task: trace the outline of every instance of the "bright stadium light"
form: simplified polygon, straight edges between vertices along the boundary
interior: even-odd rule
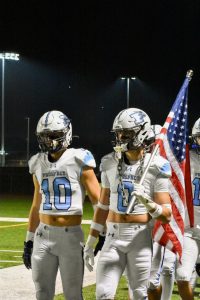
[[[1,148],[0,152],[1,158],[1,166],[4,167],[5,165],[5,144],[4,127],[4,86],[5,68],[5,60],[13,60],[18,61],[19,59],[19,54],[15,53],[2,52],[1,54],[0,52],[0,58],[2,61],[2,117],[1,136]]]
[[[127,80],[127,108],[129,108],[129,90],[130,80],[136,80],[136,77],[121,77],[122,80]]]

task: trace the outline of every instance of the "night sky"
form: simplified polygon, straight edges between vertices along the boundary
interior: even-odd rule
[[[5,70],[5,148],[8,153],[7,158],[12,157],[18,158],[22,156],[26,157],[27,117],[30,117],[30,155],[34,154],[38,149],[34,133],[39,117],[45,112],[53,109],[62,111],[72,120],[73,134],[80,137],[74,139],[72,146],[86,148],[92,151],[98,164],[102,155],[112,150],[111,142],[112,136],[110,132],[115,115],[121,110],[126,108],[126,82],[121,80],[121,76],[137,76],[137,81],[130,81],[130,107],[139,107],[148,113],[153,123],[163,124],[189,69],[195,71],[189,87],[189,131],[200,114],[200,0],[120,1],[64,1],[7,1],[1,6],[0,15],[0,52],[13,51],[20,53],[20,62],[6,61]]]

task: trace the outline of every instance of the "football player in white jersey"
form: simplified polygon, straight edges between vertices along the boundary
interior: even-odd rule
[[[183,300],[190,300],[194,299],[193,291],[190,282],[194,268],[200,253],[200,117],[195,123],[192,129],[192,148],[190,151],[191,180],[192,182],[193,195],[194,215],[194,227],[190,229],[189,223],[186,218],[186,222],[184,238],[183,251],[181,265],[179,262],[176,269],[176,278],[178,286],[179,293]]]
[[[171,217],[171,208],[168,190],[168,179],[171,174],[169,162],[159,156],[155,157],[142,185],[138,183],[151,155],[145,151],[145,140],[150,130],[150,120],[147,114],[142,110],[135,108],[130,108],[122,111],[116,117],[113,124],[113,129],[116,139],[115,151],[103,157],[101,164],[101,182],[102,186],[100,199],[92,222],[89,235],[84,250],[84,257],[85,263],[89,270],[93,270],[94,258],[94,254],[93,250],[97,237],[105,224],[107,219],[107,232],[106,239],[98,260],[96,282],[96,297],[98,300],[107,299],[114,299],[116,291],[120,278],[126,266],[127,274],[131,291],[135,300],[142,300],[147,299],[147,287],[151,264],[152,250],[151,228],[149,221],[153,218],[161,220],[165,223],[169,222]],[[133,196],[136,196],[133,209],[130,215],[126,213],[127,207]]]
[[[37,125],[36,133],[41,151],[32,157],[29,162],[29,168],[30,172],[33,176],[34,190],[33,202],[30,210],[28,228],[23,256],[24,263],[27,268],[32,268],[32,275],[36,291],[36,299],[41,300],[53,300],[55,292],[55,284],[57,272],[59,267],[62,281],[64,295],[67,300],[82,300],[82,286],[84,265],[83,260],[83,250],[82,246],[84,241],[83,233],[81,227],[83,208],[83,204],[86,190],[91,201],[95,206],[100,196],[100,187],[93,169],[96,165],[93,156],[88,150],[80,149],[68,148],[72,140],[72,126],[70,121],[66,115],[59,111],[48,111],[40,119]]]

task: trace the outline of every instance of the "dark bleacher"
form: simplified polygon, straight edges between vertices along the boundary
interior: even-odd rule
[[[3,194],[10,194],[10,193],[27,195],[33,193],[33,186],[32,177],[29,173],[28,167],[0,167],[0,193]]]

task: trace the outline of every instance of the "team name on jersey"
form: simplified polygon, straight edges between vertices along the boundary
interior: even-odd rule
[[[62,176],[66,175],[66,172],[64,171],[50,171],[52,172],[42,173],[42,177],[45,178],[51,176]]]
[[[135,181],[139,180],[138,179],[138,176],[137,176],[130,174],[123,174],[122,177],[122,179],[127,179],[125,180],[129,179]]]
[[[137,168],[136,168],[132,166],[126,166],[126,170],[125,168],[123,175],[122,173],[122,179],[134,181],[138,181],[139,179],[138,174],[135,174],[135,172]]]

